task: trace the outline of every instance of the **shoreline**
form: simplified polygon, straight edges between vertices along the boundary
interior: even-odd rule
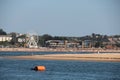
[[[109,62],[120,62],[120,54],[118,53],[112,53],[114,54],[106,53],[108,54],[104,53],[105,54],[53,54],[39,55],[24,56],[5,56],[1,58],[9,59],[13,59],[28,60],[70,60],[85,61],[99,61],[106,62],[104,61]]]
[[[40,47],[42,48],[0,48],[0,52],[86,52],[99,53],[97,52],[102,53],[120,53],[120,49],[109,49],[95,48],[44,48]]]

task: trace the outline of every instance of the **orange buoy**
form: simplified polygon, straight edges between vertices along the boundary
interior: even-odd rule
[[[39,71],[45,71],[46,70],[45,66],[36,66],[34,69],[34,70]]]

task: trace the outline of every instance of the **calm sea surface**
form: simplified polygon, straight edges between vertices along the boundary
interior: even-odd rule
[[[74,61],[68,61],[46,60],[22,60],[10,59],[6,59],[0,58],[0,80],[120,80],[120,62],[92,62]],[[15,55],[23,55],[40,54],[55,54],[55,52],[39,52],[35,53],[21,52],[0,52],[0,56],[5,56],[10,55],[14,56]],[[42,65],[46,66],[46,71],[41,72],[37,71],[30,70],[37,65]],[[63,52],[62,54],[64,54]]]

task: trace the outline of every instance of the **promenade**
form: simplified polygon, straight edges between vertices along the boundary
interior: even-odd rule
[[[120,49],[108,49],[94,48],[50,48],[43,47],[39,48],[0,48],[0,52],[87,52],[100,53],[120,53]]]

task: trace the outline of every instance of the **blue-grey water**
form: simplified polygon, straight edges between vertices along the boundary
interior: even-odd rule
[[[47,60],[26,60],[8,59],[0,58],[0,80],[120,80],[120,62],[93,62],[75,61],[69,61]],[[22,55],[27,55],[30,53],[20,52],[10,52],[12,53],[6,52],[1,52],[0,54],[1,54],[0,56],[11,55],[17,55],[15,54]],[[31,70],[31,68],[35,67],[37,65],[44,65],[46,67],[46,71],[41,71],[43,72]],[[52,54],[52,52],[38,52],[36,53],[31,53],[34,54]],[[53,54],[55,54],[54,52]]]
[[[90,54],[92,52],[0,52],[0,56],[14,56],[27,55],[38,55],[51,54],[84,54],[85,53]]]

